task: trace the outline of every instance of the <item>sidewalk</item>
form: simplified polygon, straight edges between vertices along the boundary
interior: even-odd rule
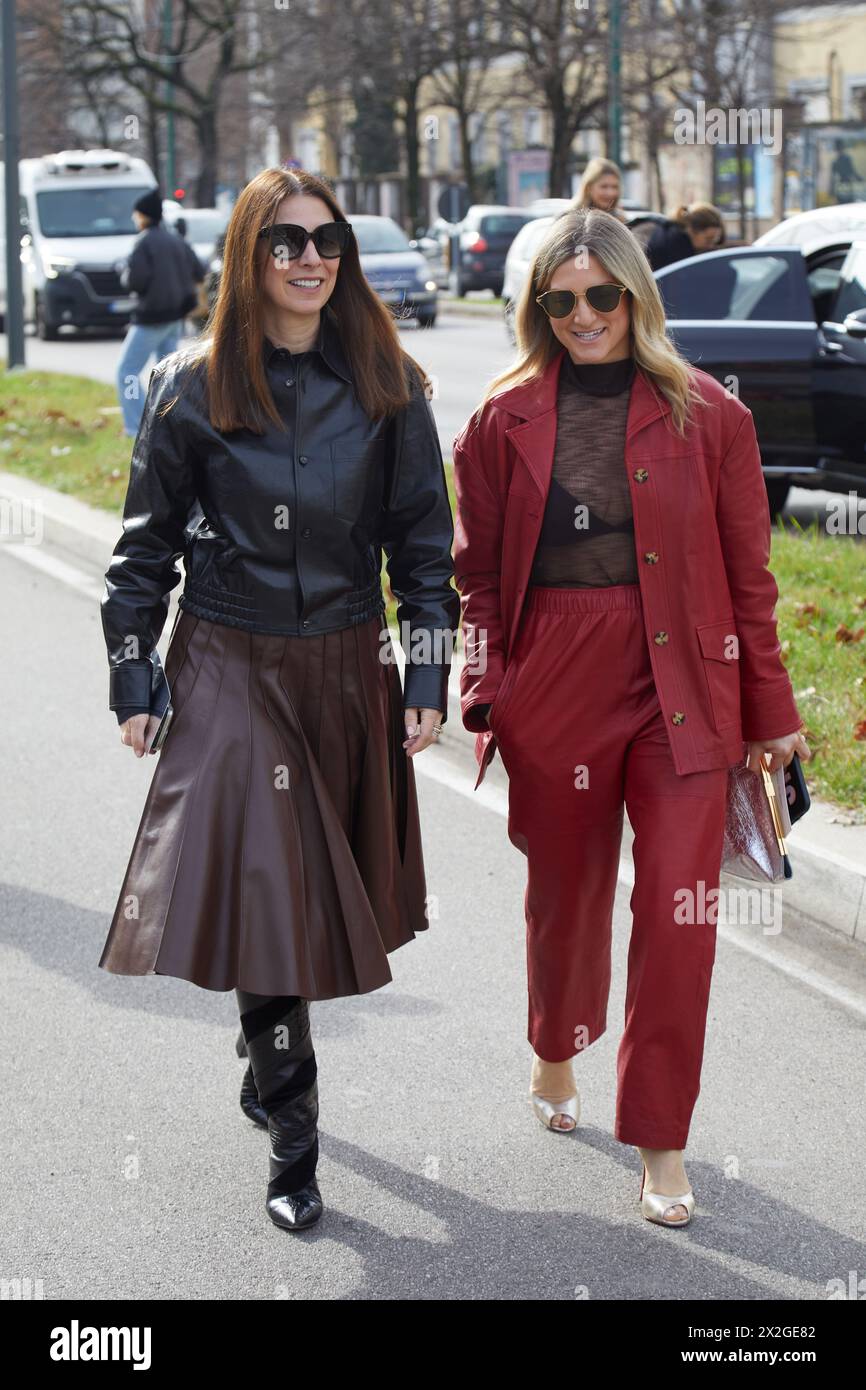
[[[866,825],[852,826],[832,824],[837,808],[813,798],[807,818],[792,830],[789,843],[794,879],[780,892],[791,895],[798,914],[866,947]],[[120,532],[119,519],[17,475],[0,471],[0,539],[9,544],[30,545],[18,533],[38,535],[51,552],[71,567],[86,567],[88,580],[103,574]],[[455,652],[449,688],[448,718],[439,743],[456,755],[474,782],[477,771],[474,756],[474,735],[463,727],[460,715],[459,680],[463,654]],[[626,819],[622,858],[631,867],[631,831]],[[395,640],[395,650],[402,674],[403,652]],[[496,757],[490,771],[500,763]],[[24,518],[22,529],[16,518]]]

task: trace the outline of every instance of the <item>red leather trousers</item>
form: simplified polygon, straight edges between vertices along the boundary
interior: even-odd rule
[[[625,805],[634,833],[634,879],[624,1030],[618,1052],[615,1136],[624,1143],[662,1149],[684,1149],[700,1084],[706,1017],[715,949],[715,915],[704,904],[719,882],[727,785],[727,769],[677,776],[651,667],[638,584],[591,589],[531,588],[517,638],[489,718],[509,779],[509,838],[529,859],[525,901],[528,983],[528,1038],[538,1056],[549,1061],[564,1060],[585,1049],[605,1031],[611,968],[612,917]]]

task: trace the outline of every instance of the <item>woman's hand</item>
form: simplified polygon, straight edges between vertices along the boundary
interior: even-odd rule
[[[760,774],[760,766],[765,753],[772,755],[769,765],[765,764],[766,770],[771,774],[780,767],[787,767],[796,752],[801,759],[810,760],[812,756],[805,739],[801,733],[797,732],[775,739],[748,743],[748,752],[747,765],[755,774]]]
[[[402,745],[409,756],[413,756],[424,749],[431,743],[436,741],[432,732],[434,727],[440,724],[442,712],[438,710],[423,708],[406,708],[404,713],[407,738]]]
[[[122,724],[120,731],[121,742],[132,747],[137,757],[143,756],[147,751],[159,725],[160,719],[154,715],[139,714],[131,717]]]

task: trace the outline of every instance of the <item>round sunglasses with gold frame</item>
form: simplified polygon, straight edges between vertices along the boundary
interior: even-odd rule
[[[628,287],[612,283],[590,286],[585,293],[579,294],[567,289],[549,290],[536,297],[536,301],[550,318],[558,319],[567,317],[575,311],[579,300],[585,298],[592,309],[599,313],[612,314],[619,306],[623,294],[628,291]]]

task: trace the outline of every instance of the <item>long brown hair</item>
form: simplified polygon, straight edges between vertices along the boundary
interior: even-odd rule
[[[328,187],[310,172],[272,167],[257,174],[240,193],[228,222],[218,297],[201,337],[183,356],[184,360],[206,365],[209,419],[221,433],[243,428],[262,434],[268,421],[285,428],[272,396],[263,363],[263,296],[261,286],[263,256],[260,230],[274,222],[280,203],[289,195],[306,194],[323,200],[336,221],[348,220]],[[410,396],[407,368],[417,371],[426,393],[430,384],[422,367],[402,347],[393,317],[368,283],[361,267],[358,244],[354,237],[341,259],[332,294],[322,311],[336,325],[360,405],[371,420],[389,416],[408,403]]]
[[[489,382],[474,416],[477,425],[486,402],[495,395],[541,375],[557,354],[564,351],[536,297],[548,289],[556,269],[582,252],[594,255],[616,283],[628,287],[630,302],[632,357],[670,404],[675,432],[682,436],[694,420],[694,407],[705,404],[695,383],[692,367],[665,335],[665,309],[643,249],[629,230],[616,217],[598,209],[574,209],[556,216],[538,249],[516,305],[514,320],[518,353],[517,362]]]
[[[671,216],[671,220],[677,223],[680,227],[698,232],[713,228],[717,228],[724,232],[725,226],[723,218],[718,208],[707,202],[696,202],[689,205],[679,205]]]

